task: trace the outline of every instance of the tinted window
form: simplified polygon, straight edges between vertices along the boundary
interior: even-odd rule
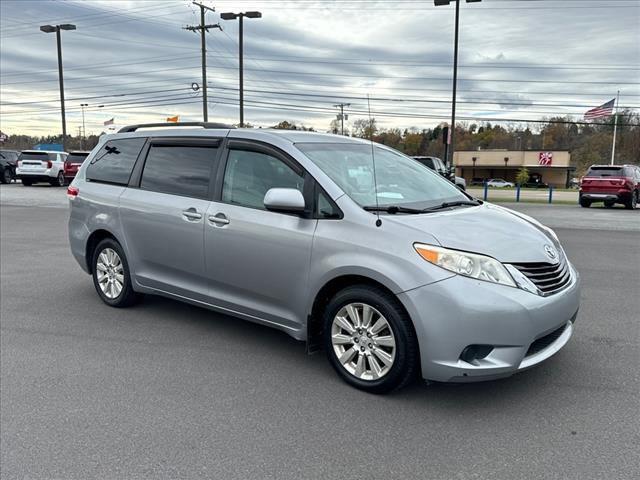
[[[142,189],[183,196],[201,198],[206,198],[208,195],[210,179],[217,156],[217,148],[202,146],[182,146],[152,145],[146,159],[140,185]]]
[[[432,169],[435,169],[435,165],[434,164],[433,159],[429,158],[421,158],[417,160],[424,165]]]
[[[49,157],[47,152],[22,152],[19,157],[19,160],[33,160],[46,161],[50,158]]]
[[[613,166],[609,167],[593,167],[588,170],[586,177],[598,177],[619,176],[624,176],[624,171],[623,167],[618,167]]]
[[[81,163],[85,160],[88,155],[88,153],[72,153],[66,158],[67,162],[74,163]]]
[[[97,153],[90,162],[87,168],[86,179],[94,181],[125,185],[128,183],[135,162],[145,142],[146,138],[134,138],[108,141]]]
[[[282,161],[270,155],[251,151],[237,150],[230,150],[225,172],[222,198],[223,202],[255,208],[265,209],[263,199],[268,190],[272,188],[295,188],[303,192],[303,178]]]

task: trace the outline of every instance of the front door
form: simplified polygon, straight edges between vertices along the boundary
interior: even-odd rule
[[[206,277],[204,253],[204,230],[206,214],[210,203],[209,198],[212,175],[216,171],[219,141],[191,140],[151,139],[137,188],[127,188],[120,198],[120,211],[136,281],[143,285],[176,295],[202,301],[208,301],[208,283]]]
[[[306,320],[305,306],[313,236],[317,222],[311,215],[294,215],[267,211],[262,203],[269,188],[296,188],[305,194],[311,184],[311,180],[297,163],[283,154],[257,144],[230,140],[220,193],[207,210],[205,233],[205,253],[211,292],[217,305],[251,317],[279,324],[292,329],[299,329]]]

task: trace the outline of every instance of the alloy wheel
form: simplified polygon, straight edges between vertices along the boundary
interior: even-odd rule
[[[110,299],[116,299],[120,294],[124,286],[124,270],[122,262],[116,251],[110,248],[105,248],[99,255],[96,264],[96,276],[100,289],[105,296]]]
[[[361,380],[377,380],[385,376],[393,366],[396,354],[396,340],[390,325],[386,318],[376,309],[368,304],[360,303],[349,303],[341,308],[334,317],[331,329],[331,339],[334,353],[342,367],[353,376]]]

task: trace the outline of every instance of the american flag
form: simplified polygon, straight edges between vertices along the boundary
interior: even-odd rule
[[[598,107],[594,108],[590,110],[585,113],[584,118],[586,120],[599,119],[597,118],[607,117],[612,115],[615,103],[615,99],[612,100]]]

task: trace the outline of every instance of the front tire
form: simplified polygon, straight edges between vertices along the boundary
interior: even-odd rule
[[[419,352],[416,335],[410,318],[395,296],[380,288],[367,285],[357,285],[344,289],[336,294],[326,307],[323,320],[324,330],[324,346],[330,363],[341,378],[354,387],[372,393],[386,393],[403,387],[415,378],[418,372]]]
[[[101,241],[95,249],[92,258],[92,274],[94,285],[99,296],[107,305],[118,308],[126,307],[135,303],[141,297],[137,293],[133,291],[132,286],[128,263],[123,250],[119,243],[113,239],[108,238]]]
[[[26,187],[31,186],[33,182],[31,180],[27,180],[23,178],[22,180],[21,178],[22,185]]]

